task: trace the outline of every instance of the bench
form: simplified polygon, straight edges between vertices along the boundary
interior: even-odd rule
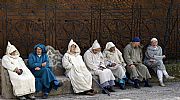
[[[57,80],[61,81],[62,83],[63,81],[63,86],[59,87],[57,91],[53,90],[51,91],[49,95],[53,96],[57,95],[68,94],[73,93],[73,91],[70,81],[71,80],[64,75],[65,70],[62,66],[62,61],[61,63],[62,59],[61,61],[63,55],[57,50],[56,51],[53,47],[49,46],[46,46],[47,51],[48,51],[47,53],[49,57],[49,63],[52,68],[53,71],[56,76]],[[16,98],[13,94],[12,85],[10,81],[9,75],[7,70],[3,67],[2,66],[1,60],[0,59],[1,75],[1,84],[2,90],[1,88],[2,97],[6,99],[9,99]],[[96,82],[94,80],[93,82],[93,88],[97,90],[98,91],[100,91],[100,89]],[[27,61],[27,59],[24,59],[25,64],[28,66]],[[41,93],[37,93],[36,96],[40,96],[43,94]],[[97,79],[98,79],[98,77],[94,77]]]

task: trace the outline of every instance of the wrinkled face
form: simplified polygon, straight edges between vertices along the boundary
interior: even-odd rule
[[[133,47],[137,47],[140,46],[140,42],[131,42],[133,43]]]
[[[37,47],[36,50],[37,55],[41,55],[42,53],[42,49],[39,47]]]
[[[92,50],[94,54],[101,52],[101,48],[96,48],[98,49],[94,49]]]
[[[16,54],[16,50],[11,53],[10,54],[11,56],[15,56]]]
[[[115,47],[111,47],[109,50],[110,52],[114,52],[115,51]]]
[[[76,53],[76,45],[72,44],[74,45],[71,45],[70,52],[75,53]]]
[[[158,45],[158,41],[151,41],[151,46],[156,47]]]

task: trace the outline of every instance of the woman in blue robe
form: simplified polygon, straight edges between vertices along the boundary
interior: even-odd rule
[[[45,45],[41,44],[38,44],[34,46],[34,52],[32,52],[29,56],[28,60],[29,68],[35,77],[35,80],[36,92],[42,91],[44,93],[43,97],[45,100],[48,96],[49,91],[50,92],[52,88],[56,90],[57,90],[58,87],[60,87],[60,83],[56,78],[52,71],[51,67],[49,65],[49,61],[48,57],[46,53]]]

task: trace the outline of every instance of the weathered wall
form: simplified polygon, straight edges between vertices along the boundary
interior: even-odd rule
[[[19,50],[23,58],[27,58],[28,54],[32,51],[33,46],[38,43],[44,43],[48,45],[51,45],[58,49],[63,53],[66,52],[67,47],[68,43],[71,38],[75,40],[80,46],[82,53],[89,48],[94,40],[98,39],[103,48],[107,41],[113,41],[121,51],[124,47],[130,40],[134,36],[140,36],[144,45],[148,44],[151,37],[157,37],[166,54],[168,59],[180,59],[180,46],[179,21],[180,7],[179,5],[180,1],[176,0],[110,0],[7,0],[1,0],[0,7],[0,49],[0,54],[1,58],[4,55],[6,46],[8,41],[12,42]]]

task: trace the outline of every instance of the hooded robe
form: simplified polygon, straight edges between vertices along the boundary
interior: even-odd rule
[[[67,51],[64,55],[64,56],[62,60],[63,67],[66,69],[66,75],[70,78],[72,86],[73,86],[73,89],[75,93],[78,93],[90,90],[92,86],[92,76],[88,69],[87,68],[83,60],[81,55],[80,54],[80,49],[78,45],[74,42],[72,41],[74,40],[71,40],[68,46],[68,50]],[[70,52],[70,49],[72,45],[75,45],[76,47],[76,53],[74,54]]]
[[[87,66],[90,70],[90,72],[94,75],[98,75],[100,80],[100,84],[104,87],[108,86],[109,85],[111,86],[115,84],[114,82],[115,78],[113,74],[110,69],[107,69],[104,63],[104,58],[101,52],[99,52],[95,54],[94,54],[92,50],[94,49],[101,48],[97,40],[95,40],[91,48],[85,52],[84,57],[85,62]],[[101,70],[100,67],[104,67],[106,69]]]
[[[33,75],[30,70],[29,70],[20,56],[20,54],[14,45],[11,45],[9,41],[8,44],[6,51],[6,55],[3,56],[2,61],[2,66],[6,68],[8,71],[13,88],[13,94],[16,96],[22,96],[36,92],[35,91],[35,79]],[[18,75],[15,71],[16,68],[24,70],[23,71],[21,75]],[[9,54],[13,52],[14,52],[15,50],[15,56]]]
[[[28,60],[29,68],[35,77],[36,79],[36,92],[42,91],[45,92],[50,92],[51,88],[54,88],[56,91],[59,86],[59,82],[56,78],[53,72],[52,73],[52,69],[49,65],[49,59],[46,53],[45,46],[42,44],[38,44],[34,46],[34,52],[32,52],[29,56]],[[38,47],[42,49],[42,53],[41,55],[37,55],[36,50],[37,46]],[[46,67],[40,65],[45,62],[46,62]],[[41,69],[39,70],[35,70],[36,67],[38,67]],[[53,84],[53,85],[51,84],[52,82]],[[54,87],[51,87],[52,86]]]
[[[105,61],[106,66],[111,65],[113,63],[117,64],[113,67],[109,67],[110,70],[111,68],[112,73],[113,71],[114,76],[120,79],[125,78],[125,74],[126,70],[125,67],[126,65],[122,56],[122,54],[115,46],[112,42],[108,42],[106,45],[106,47],[103,52],[104,57],[106,62]],[[109,49],[113,47],[115,47],[115,51],[114,52],[110,52]]]

